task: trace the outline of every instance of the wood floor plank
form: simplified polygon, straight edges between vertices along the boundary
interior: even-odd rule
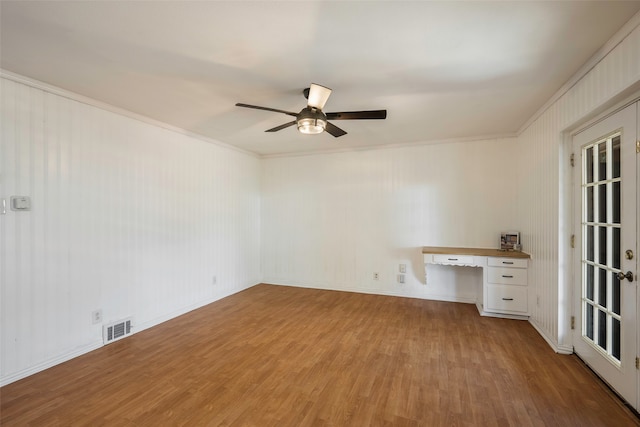
[[[0,424],[4,426],[33,425],[156,426],[161,425],[222,426],[640,426],[637,418],[574,356],[556,355],[528,322],[480,317],[472,305],[373,295],[266,285],[257,286],[12,384],[0,388]]]

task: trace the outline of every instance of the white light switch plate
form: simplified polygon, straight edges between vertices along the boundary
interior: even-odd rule
[[[31,202],[30,197],[26,196],[11,196],[10,201],[11,199],[11,209],[15,211],[27,211],[31,210]]]

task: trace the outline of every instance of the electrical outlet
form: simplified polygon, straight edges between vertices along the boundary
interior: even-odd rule
[[[399,272],[403,274],[406,273],[406,264],[399,264]]]
[[[403,274],[398,274],[397,279],[399,284],[400,283],[405,283],[405,275]]]
[[[212,280],[212,284],[215,285],[217,284],[217,276],[213,276]]]
[[[373,279],[375,280],[379,280],[379,273],[375,272],[373,274]]]
[[[102,322],[102,312],[100,309],[92,312],[92,323],[94,324],[98,324]]]

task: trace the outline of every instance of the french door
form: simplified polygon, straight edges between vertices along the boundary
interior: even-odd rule
[[[636,149],[638,126],[638,104],[635,103],[573,136],[574,165],[575,247],[574,276],[576,280],[574,291],[574,312],[576,319],[573,338],[575,352],[634,408],[638,409],[638,376],[636,357],[638,353],[638,301],[637,288],[638,232],[638,156]]]

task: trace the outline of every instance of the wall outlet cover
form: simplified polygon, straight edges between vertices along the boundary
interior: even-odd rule
[[[96,310],[92,312],[92,323],[94,324],[98,324],[102,322],[102,311],[100,310]]]

